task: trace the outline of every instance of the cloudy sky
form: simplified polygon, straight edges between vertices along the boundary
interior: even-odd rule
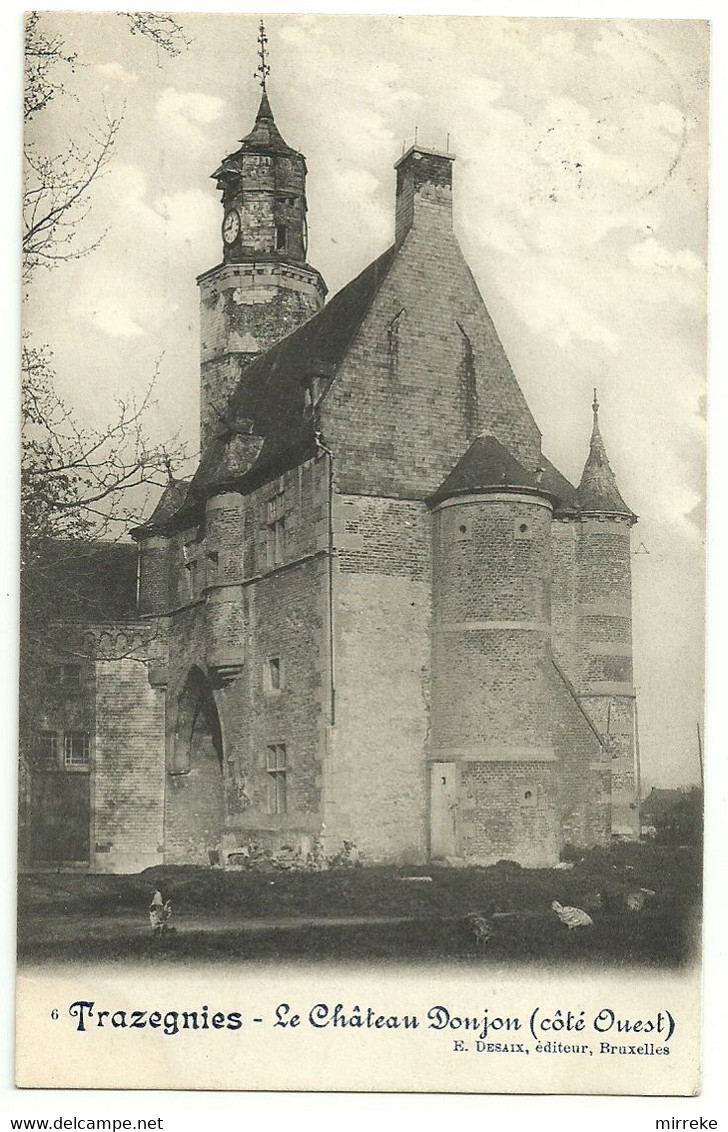
[[[417,128],[421,144],[456,152],[455,217],[461,243],[542,432],[545,452],[577,482],[589,443],[592,386],[598,385],[603,435],[625,499],[639,515],[634,548],[635,650],[643,776],[647,784],[674,785],[698,780],[696,725],[702,710],[703,538],[707,164],[707,24],[692,22],[270,15],[266,18],[272,71],[268,87],[277,123],[287,141],[307,155],[311,259],[334,292],[390,244],[393,234],[394,162]],[[78,13],[42,17],[78,53],[79,65],[68,76],[67,93],[37,118],[37,142],[53,152],[123,107],[124,121],[109,172],[96,187],[84,231],[89,242],[105,231],[100,247],[85,259],[39,275],[27,302],[27,319],[36,338],[53,344],[62,390],[82,411],[102,421],[117,395],[143,389],[161,357],[155,426],[161,436],[180,430],[195,446],[198,416],[198,328],[196,275],[219,261],[221,207],[210,173],[251,127],[260,94],[255,82],[257,18],[249,15],[183,15],[190,46],[178,59],[159,54],[147,40],[130,36],[121,16]]]

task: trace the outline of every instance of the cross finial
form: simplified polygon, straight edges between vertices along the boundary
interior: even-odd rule
[[[267,46],[268,40],[262,18],[259,26],[258,45],[258,53],[260,62],[256,70],[255,75],[263,91],[266,92],[266,80],[270,72],[270,67],[267,62]]]
[[[599,408],[599,403],[597,397],[597,390],[595,386],[594,391],[594,395],[592,405],[593,412],[595,417],[597,417]]]

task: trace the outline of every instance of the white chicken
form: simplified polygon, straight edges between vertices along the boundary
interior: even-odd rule
[[[632,912],[640,912],[643,908],[647,899],[655,898],[656,893],[652,890],[644,888],[640,888],[626,894],[625,901],[627,908]]]
[[[149,907],[149,918],[152,931],[155,935],[161,935],[170,930],[169,924],[172,914],[172,907],[171,900],[163,901],[161,893],[158,889],[154,894],[152,901]]]
[[[562,923],[566,925],[569,930],[581,927],[588,927],[593,926],[593,921],[586,911],[582,909],[574,907],[561,905],[558,901],[554,900],[551,906],[554,911]]]

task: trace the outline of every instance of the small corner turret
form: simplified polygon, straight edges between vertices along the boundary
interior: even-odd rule
[[[599,425],[599,405],[596,387],[592,404],[593,418],[593,425],[589,452],[577,491],[580,512],[584,515],[604,515],[627,518],[632,523],[636,522],[637,517],[626,504],[619,491],[614,473],[609,462]]]

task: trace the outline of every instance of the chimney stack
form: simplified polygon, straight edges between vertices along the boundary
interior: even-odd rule
[[[452,170],[454,155],[424,148],[415,144],[394,165],[397,172],[396,201],[395,242],[400,243],[412,227],[423,227],[433,230],[433,234],[444,224],[449,230],[452,226]]]

